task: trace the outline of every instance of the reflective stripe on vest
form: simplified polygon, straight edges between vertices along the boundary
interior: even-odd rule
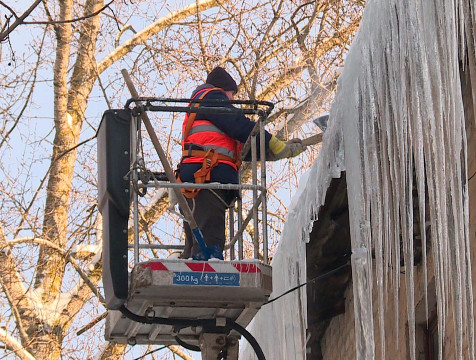
[[[225,133],[215,126],[209,122],[207,120],[207,124],[203,124],[192,126],[192,128],[189,133],[189,136],[197,133],[204,132],[215,132],[221,134],[225,134]],[[197,119],[196,122],[199,122]]]
[[[219,160],[218,163],[225,163],[230,165],[237,170],[237,166],[234,160],[238,159],[241,148],[241,143],[230,137],[208,120],[201,119],[194,121],[186,139],[182,138],[182,150],[186,152],[188,150],[187,145],[195,145],[205,151],[212,149],[218,152],[218,153],[229,157],[231,161],[223,160]],[[183,163],[198,163],[203,161],[203,157],[192,156],[181,159]],[[182,128],[182,136],[183,138],[189,115],[190,114],[186,114]],[[211,90],[209,89],[203,89],[197,92],[193,98],[198,98],[204,91]]]

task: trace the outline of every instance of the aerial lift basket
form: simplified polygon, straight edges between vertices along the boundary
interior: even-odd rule
[[[192,107],[195,101],[206,103],[205,100],[148,98],[137,97],[134,89],[130,87],[133,96],[123,109],[105,111],[98,133],[99,209],[103,217],[103,282],[108,315],[106,319],[106,340],[126,344],[144,344],[181,345],[192,350],[202,351],[202,359],[216,359],[218,354],[227,353],[227,359],[237,359],[239,338],[242,334],[249,340],[250,335],[244,328],[252,319],[261,306],[267,302],[272,290],[272,271],[268,264],[266,208],[266,172],[264,147],[264,122],[273,107],[272,103],[253,101],[236,101],[230,102],[241,107],[229,108],[229,101],[215,102],[214,107]],[[200,261],[177,259],[157,259],[141,262],[140,253],[152,248],[163,249],[181,249],[182,245],[153,245],[139,243],[139,208],[138,197],[141,191],[148,187],[163,187],[180,194],[180,188],[221,188],[252,192],[253,206],[247,217],[241,217],[241,201],[237,205],[238,211],[229,213],[230,222],[228,231],[230,238],[226,246],[228,261]],[[171,170],[167,161],[163,161],[164,154],[146,114],[151,111],[166,112],[202,112],[241,113],[257,117],[255,128],[243,148],[243,153],[251,152],[252,184],[207,184],[177,183],[169,177]],[[138,159],[137,144],[141,123],[145,126],[157,151],[169,181],[156,180],[148,183],[141,182],[140,169],[136,166]],[[254,259],[244,259],[242,238],[243,230],[251,220],[256,230],[254,233]],[[129,227],[132,222],[133,244],[129,240]],[[259,249],[259,233],[262,237],[262,250]],[[262,174],[258,180],[258,163]],[[261,223],[257,220],[261,209]]]

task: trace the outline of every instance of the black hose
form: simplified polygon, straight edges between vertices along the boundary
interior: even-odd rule
[[[201,350],[200,346],[196,346],[196,345],[189,344],[184,341],[177,336],[174,337],[177,343],[184,348],[189,350],[191,351],[200,352]]]
[[[156,317],[151,317],[138,315],[132,312],[123,305],[120,308],[121,313],[128,318],[136,322],[148,324],[155,324],[188,327],[216,327],[216,321],[213,319],[179,319]],[[249,342],[256,354],[259,360],[266,360],[265,356],[257,340],[243,327],[230,319],[226,319],[225,329],[233,329],[242,335]],[[185,345],[196,348],[200,348],[193,345],[187,344]],[[198,350],[188,349],[194,351],[200,351]],[[183,342],[180,338],[179,342]],[[183,345],[178,342],[177,341],[182,347]]]
[[[198,320],[186,319],[179,319],[156,317],[151,317],[138,315],[132,312],[123,305],[122,305],[120,309],[121,313],[128,318],[136,322],[148,324],[157,324],[164,325],[188,327],[207,326],[213,325],[216,322],[212,319],[202,319]]]
[[[252,347],[256,354],[258,358],[258,360],[266,360],[265,356],[259,344],[252,334],[250,333],[243,327],[237,323],[230,319],[227,319],[227,326],[236,331],[245,337]]]

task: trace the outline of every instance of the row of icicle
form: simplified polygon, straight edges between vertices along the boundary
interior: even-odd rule
[[[469,234],[468,184],[466,136],[460,77],[460,64],[475,64],[474,41],[476,18],[474,4],[471,0],[374,0],[368,2],[358,35],[346,60],[345,69],[339,80],[338,91],[331,113],[331,120],[340,119],[343,127],[353,254],[352,263],[357,351],[357,359],[374,359],[378,350],[380,358],[385,359],[385,341],[375,350],[375,333],[385,340],[385,321],[395,321],[398,329],[399,314],[405,312],[409,330],[409,347],[411,359],[416,360],[415,327],[414,222],[419,229],[421,237],[423,274],[425,285],[434,273],[439,339],[439,358],[443,359],[442,346],[448,318],[454,318],[456,359],[463,359],[463,344],[468,344],[469,358],[474,359],[474,323]],[[386,318],[389,288],[394,292],[394,319]],[[406,309],[397,309],[401,285],[406,289]],[[428,289],[424,286],[425,315],[428,319]],[[418,195],[418,203],[414,204],[414,187]],[[404,275],[404,283],[400,284],[401,271]],[[432,261],[426,255],[427,244]],[[401,256],[404,260],[404,268],[400,267]],[[377,313],[376,330],[373,315]],[[427,234],[428,221],[431,232]],[[373,292],[378,294],[373,302]]]

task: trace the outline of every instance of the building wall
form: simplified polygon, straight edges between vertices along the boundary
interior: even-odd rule
[[[389,287],[384,299],[386,308],[384,320],[385,328],[384,332],[385,344],[385,358],[393,360],[410,360],[407,314],[405,286],[401,286],[398,298],[398,311],[395,305],[393,287]],[[321,345],[323,359],[336,360],[348,360],[356,358],[353,299],[352,284],[347,289],[345,294],[346,300],[346,306],[345,313],[335,317],[331,321],[324,335]],[[416,331],[416,360],[425,360],[425,334],[426,322],[424,292],[424,283],[423,266],[418,266],[415,275]],[[444,342],[443,359],[455,359],[454,332],[453,318],[448,317]],[[377,305],[373,309],[375,336],[375,359],[383,359]],[[435,305],[436,301],[432,281],[433,276],[430,272],[428,288],[429,318],[433,316],[436,309]],[[375,305],[378,301],[378,297],[374,286],[373,299]],[[468,344],[465,344],[465,352],[468,356],[464,358],[469,360]],[[430,255],[428,267],[433,268]],[[402,273],[400,280],[403,284],[405,280]]]

